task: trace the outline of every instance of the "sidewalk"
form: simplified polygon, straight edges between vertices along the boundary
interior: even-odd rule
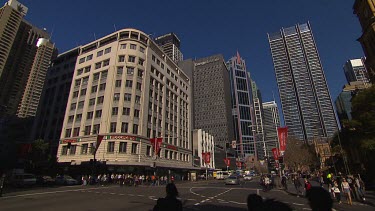
[[[353,200],[353,204],[359,203],[360,204],[365,204],[370,206],[375,207],[375,191],[366,191],[365,194],[366,201],[364,202],[360,202],[355,199],[351,199]],[[283,190],[286,192],[291,195],[297,196],[297,190],[296,190],[292,181],[288,180],[287,182],[288,190]],[[314,180],[310,180],[311,185],[314,187],[319,187],[320,185],[321,184]],[[301,191],[303,195],[302,197],[304,197],[305,194],[304,189],[304,184],[302,184],[302,186],[300,190]],[[326,184],[322,187],[328,191],[327,189],[327,185]],[[344,202],[345,199],[346,198],[342,196],[341,198]],[[335,205],[336,201],[334,198],[334,203]]]

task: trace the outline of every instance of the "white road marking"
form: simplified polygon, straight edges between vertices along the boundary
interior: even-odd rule
[[[111,195],[115,195],[117,193],[110,193]]]
[[[313,209],[307,208],[303,208],[303,210],[311,210]],[[336,211],[336,210],[332,208],[332,211]]]
[[[295,203],[291,203],[294,205],[303,206],[304,204]]]
[[[127,194],[130,196],[136,196],[133,194]]]
[[[234,201],[227,201],[230,203],[238,204],[242,205],[246,205],[247,203],[238,202]]]
[[[43,195],[48,194],[64,193],[69,192],[78,192],[84,190],[90,190],[101,189],[105,189],[102,187],[98,188],[83,189],[79,189],[73,190],[75,189],[67,190],[58,191],[44,192],[34,193],[26,194],[22,194],[18,195],[10,196],[1,197],[0,199],[13,198],[29,196]],[[104,187],[107,188],[109,187]]]
[[[142,197],[145,195],[138,195],[136,196]]]

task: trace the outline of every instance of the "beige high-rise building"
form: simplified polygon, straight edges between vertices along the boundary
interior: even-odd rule
[[[126,28],[115,32],[81,47],[77,60],[65,115],[60,142],[57,155],[59,162],[69,165],[86,165],[92,159],[98,136],[105,136],[95,152],[97,162],[106,163],[107,167],[115,171],[120,169],[137,169],[141,171],[147,168],[156,167],[160,170],[187,169],[192,167],[192,150],[190,122],[191,104],[189,96],[191,87],[190,80],[172,60],[166,56],[159,46],[143,32],[135,29]],[[161,146],[160,156],[156,156],[150,138],[163,138]],[[67,143],[71,143],[70,149]]]
[[[1,77],[4,67],[10,52],[12,46],[14,41],[20,24],[24,16],[26,15],[28,8],[14,0],[9,0],[4,6],[0,8],[0,77]]]
[[[55,57],[56,50],[54,44],[47,39],[43,38],[39,38],[37,44],[37,50],[34,59],[32,67],[27,80],[25,89],[18,107],[17,116],[22,118],[31,117],[35,116],[37,111],[38,106],[47,72],[50,65],[51,60]]]

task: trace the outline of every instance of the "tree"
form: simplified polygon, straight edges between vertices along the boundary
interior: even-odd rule
[[[319,161],[314,152],[314,150],[312,146],[308,145],[303,141],[296,139],[292,137],[288,137],[285,154],[284,155],[284,162],[287,166],[295,171],[299,171],[308,170],[311,168],[309,167],[315,167]]]

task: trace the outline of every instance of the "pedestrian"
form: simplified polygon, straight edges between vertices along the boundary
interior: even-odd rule
[[[341,204],[341,192],[338,185],[336,181],[334,181],[334,186],[332,188],[332,192],[338,203]]]
[[[177,188],[174,183],[170,183],[166,185],[166,195],[168,195],[164,198],[160,198],[158,199],[156,204],[153,209],[153,211],[181,211],[183,210],[182,206],[182,202],[178,199],[177,198],[179,195]]]
[[[364,184],[359,175],[356,177],[355,178],[355,187],[358,197],[359,198],[363,201],[365,201],[364,188]]]
[[[1,173],[0,182],[0,197],[2,197],[5,180],[5,178],[6,176],[4,172],[2,175]]]
[[[287,180],[285,175],[283,175],[281,181],[281,183],[284,189],[287,190]]]
[[[307,195],[307,193],[312,187],[311,183],[309,182],[307,178],[305,178],[304,180],[305,188],[304,186],[305,191],[305,195]]]
[[[264,191],[268,191],[269,189],[270,184],[270,180],[268,176],[266,175],[264,178]]]
[[[347,182],[345,178],[343,178],[341,185],[342,191],[344,194],[347,200],[347,203],[350,205],[352,205],[352,200],[350,190],[350,186],[348,182]]]
[[[297,175],[294,175],[293,180],[294,185],[297,193],[297,197],[300,197],[298,196],[302,195],[302,193],[301,189],[302,185]]]

